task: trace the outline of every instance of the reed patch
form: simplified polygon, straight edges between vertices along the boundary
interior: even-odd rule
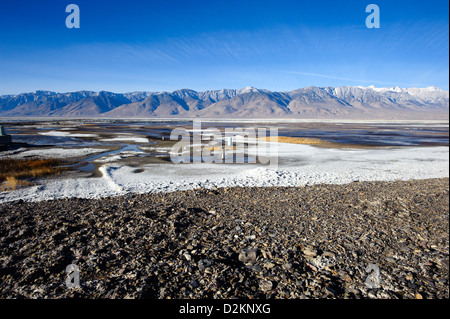
[[[0,159],[0,191],[5,191],[14,190],[19,187],[26,187],[34,184],[28,180],[42,177],[60,175],[64,168],[62,167],[63,161],[56,159],[16,159],[6,158],[4,159]]]

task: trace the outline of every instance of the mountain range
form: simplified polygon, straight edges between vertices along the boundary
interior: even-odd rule
[[[449,92],[435,87],[421,88],[402,88],[396,87],[384,88],[353,86],[343,87],[309,87],[287,92],[277,92],[249,87],[237,90],[231,89],[215,90],[199,92],[187,89],[178,90],[173,92],[141,92],[121,93],[84,91],[65,93],[59,93],[48,91],[39,91],[14,95],[0,95],[0,117],[25,117],[104,118],[228,118],[267,119],[272,118],[311,119],[404,119],[449,120]]]

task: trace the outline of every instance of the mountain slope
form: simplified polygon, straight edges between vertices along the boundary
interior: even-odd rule
[[[44,91],[0,96],[0,116],[7,117],[18,116],[22,117],[33,116],[67,117],[150,118],[158,117],[191,118],[195,117],[214,118],[279,118],[336,119],[448,119],[449,101],[449,92],[434,87],[424,88],[386,88],[345,86],[336,88],[328,87],[309,87],[287,92],[274,92],[248,87],[238,90],[227,89],[198,92],[187,89],[178,90],[173,92],[136,92],[120,94],[108,92],[98,92],[84,91],[68,93],[59,93]]]

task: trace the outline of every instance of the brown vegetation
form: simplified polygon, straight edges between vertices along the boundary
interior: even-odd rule
[[[19,186],[29,186],[33,184],[22,179],[37,178],[52,175],[59,175],[63,169],[61,166],[62,162],[57,159],[16,159],[7,158],[3,159],[0,159],[0,184],[0,191],[11,190],[15,190]]]
[[[352,148],[363,149],[377,147],[375,146],[365,145],[351,144],[341,143],[328,141],[316,138],[304,138],[296,137],[282,136],[278,136],[276,142],[283,143],[298,144],[311,145],[319,147],[332,148]],[[271,142],[271,137],[267,137],[265,138],[260,139],[268,142]]]
[[[10,191],[14,190],[19,187],[26,187],[31,186],[34,184],[33,183],[26,181],[19,180],[14,177],[10,176],[7,176],[9,177],[6,177],[6,181],[1,185],[0,186],[0,191]]]
[[[278,136],[278,142],[281,143],[301,144],[315,145],[316,144],[325,144],[329,142],[320,139],[314,138],[302,138],[294,137],[282,136]],[[266,141],[270,141],[270,137],[266,137]]]

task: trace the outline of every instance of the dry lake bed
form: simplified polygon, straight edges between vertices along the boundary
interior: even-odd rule
[[[244,155],[244,161],[207,163],[173,163],[170,156],[177,141],[169,139],[174,128],[194,134],[193,122],[101,120],[17,120],[2,122],[14,143],[0,151],[4,180],[0,197],[0,298],[232,298],[315,298],[365,298],[420,299],[448,298],[448,229],[449,175],[448,122],[277,122],[203,122],[201,126],[219,134],[231,128],[254,130],[274,128],[278,129],[279,143],[253,136],[242,145],[225,137],[213,145],[201,140],[199,145],[213,151],[226,149]],[[76,265],[79,270],[79,287],[67,289],[67,265]],[[263,155],[254,163],[248,159],[259,154],[258,144],[270,147],[266,159],[275,154],[276,161],[262,163]],[[195,159],[195,154],[188,147],[188,159]]]
[[[87,120],[4,120],[2,124],[13,138],[14,146],[0,152],[0,159],[61,159],[64,170],[56,176],[49,176],[27,180],[28,186],[0,193],[0,203],[19,199],[35,201],[69,197],[94,198],[131,193],[152,193],[201,188],[244,186],[298,186],[324,183],[333,184],[342,184],[355,181],[390,180],[402,180],[449,177],[448,122],[385,122],[283,121],[279,122],[261,121],[202,121],[202,129],[214,128],[221,132],[230,129],[254,130],[276,128],[281,142],[294,140],[294,143],[276,143],[276,165],[244,162],[218,163],[172,163],[170,153],[177,140],[169,140],[172,130],[183,128],[193,133],[193,121]],[[242,151],[245,156],[251,155],[260,139],[256,136],[247,143]]]

